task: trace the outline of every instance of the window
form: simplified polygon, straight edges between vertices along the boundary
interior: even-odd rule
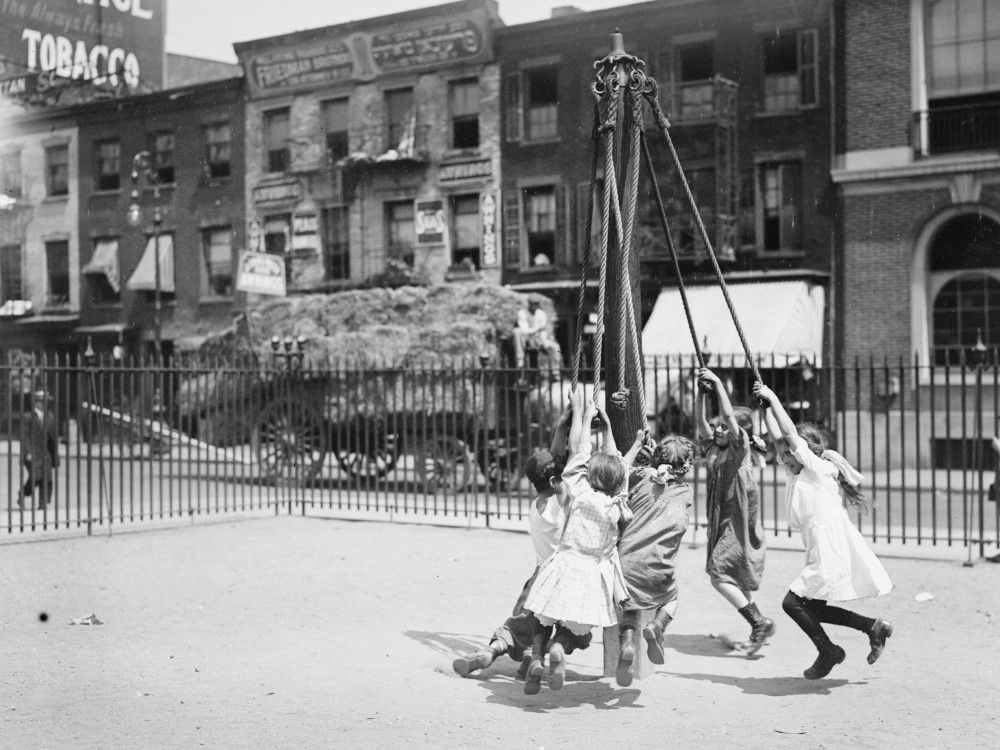
[[[525,75],[527,102],[526,138],[530,141],[552,139],[558,136],[557,110],[558,106],[558,69],[554,66],[527,71]]]
[[[69,254],[69,244],[67,240],[45,242],[46,254],[47,280],[47,305],[51,307],[67,306],[70,301]]]
[[[523,193],[526,234],[527,265],[533,267],[549,266],[554,262],[556,241],[555,235],[556,215],[556,202],[554,185],[526,188]]]
[[[480,237],[479,194],[470,194],[451,197],[452,235],[452,265],[458,264],[467,259],[471,260],[474,267],[479,269],[480,263]]]
[[[976,343],[977,329],[984,343],[993,350],[1000,346],[1000,226],[987,216],[970,213],[953,217],[939,229],[932,242],[928,252],[929,289],[928,298],[932,299],[933,357],[937,365],[960,365],[969,347]]]
[[[121,302],[121,284],[118,251],[118,238],[109,237],[95,240],[91,259],[81,270],[94,304],[116,304]]]
[[[402,152],[412,151],[412,141],[414,133],[414,97],[412,88],[405,88],[386,92],[385,98],[387,117],[387,141],[385,146],[386,150],[396,149]],[[405,141],[409,141],[409,147]]]
[[[387,257],[397,259],[412,267],[414,262],[415,225],[414,216],[414,205],[412,200],[385,203],[385,210]]]
[[[17,300],[22,299],[21,245],[1,245],[0,250],[0,304],[10,300]]]
[[[291,250],[291,221],[289,213],[265,217],[263,232],[265,253],[283,256]]]
[[[929,93],[931,97],[975,94],[1000,90],[1000,5],[994,0],[931,0],[928,4],[927,44]]]
[[[330,163],[334,163],[349,155],[349,102],[348,98],[343,98],[322,103],[322,121],[327,157]]]
[[[45,149],[46,188],[48,196],[63,196],[68,194],[68,145],[52,146]]]
[[[758,165],[760,194],[758,219],[760,228],[757,239],[759,249],[766,252],[800,252],[802,248],[801,225],[801,164],[797,162],[773,162]]]
[[[205,276],[207,283],[207,295],[212,296],[230,297],[233,292],[233,272],[232,233],[230,227],[219,227],[205,230],[202,234],[202,244],[205,266]]]
[[[713,102],[714,92],[712,78],[715,74],[714,51],[714,40],[678,46],[676,71],[677,83],[677,94],[676,111],[681,119],[712,117],[714,110]]]
[[[151,150],[153,158],[153,167],[160,183],[167,184],[173,184],[175,180],[174,155],[175,149],[175,138],[173,133],[169,132],[155,133],[151,138]]]
[[[287,171],[290,164],[289,142],[290,136],[290,108],[283,108],[264,112],[264,146],[266,154],[266,167],[268,172],[275,173]]]
[[[350,280],[349,229],[348,221],[349,211],[348,206],[336,206],[324,209],[322,213],[323,225],[323,244],[325,277],[330,280]]]
[[[22,196],[22,182],[20,158],[21,154],[19,150],[0,151],[0,209],[8,203],[16,200]]]
[[[96,190],[119,190],[121,185],[120,178],[121,163],[120,156],[120,143],[117,139],[95,142],[96,179],[95,184]]]
[[[480,88],[478,79],[461,80],[449,83],[449,98],[452,128],[451,133],[451,146],[456,149],[475,148],[479,147],[479,114]]]
[[[208,175],[211,179],[229,177],[231,173],[231,139],[230,126],[227,121],[206,126],[203,131],[204,141],[204,157]]]
[[[800,107],[813,106],[817,103],[817,67],[816,30],[800,31],[779,31],[763,39],[764,97],[764,111],[769,112],[782,112],[797,111]]]

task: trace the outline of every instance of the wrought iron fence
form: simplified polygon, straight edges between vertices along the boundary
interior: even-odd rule
[[[93,529],[114,524],[252,511],[300,513],[340,511],[475,518],[488,523],[526,518],[532,493],[520,470],[531,449],[549,442],[556,416],[569,395],[570,372],[485,366],[477,359],[407,367],[306,362],[295,345],[279,346],[268,361],[175,360],[167,364],[68,357],[8,360],[0,368],[0,487],[9,500],[0,506],[0,525],[8,534],[55,529]],[[912,545],[993,545],[1000,537],[1000,518],[992,489],[998,461],[990,439],[1000,431],[1000,368],[996,361],[960,368],[906,361],[859,361],[843,367],[820,367],[804,359],[760,361],[761,375],[782,397],[794,419],[816,422],[828,432],[831,443],[862,471],[876,510],[857,519],[858,527],[872,540]],[[695,364],[690,358],[648,358],[645,373],[650,428],[657,436],[672,432],[694,435]],[[759,472],[765,528],[786,535],[783,473],[771,447]],[[714,356],[710,360],[738,402],[752,406],[751,373],[740,358]],[[705,522],[704,472],[699,466],[693,474],[696,519]],[[53,445],[49,463],[42,454]]]

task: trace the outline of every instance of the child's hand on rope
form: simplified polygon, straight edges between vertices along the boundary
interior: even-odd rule
[[[777,398],[773,391],[761,381],[756,381],[753,385],[752,389],[754,395],[760,403],[762,408],[766,408],[770,406],[772,402],[777,400]]]
[[[712,392],[722,385],[720,379],[712,371],[705,367],[698,369],[698,384],[702,391],[707,392]]]

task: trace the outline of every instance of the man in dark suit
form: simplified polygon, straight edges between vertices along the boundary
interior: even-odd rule
[[[21,453],[21,460],[27,472],[28,477],[22,490],[22,496],[32,497],[35,487],[40,487],[39,508],[43,508],[49,501],[54,484],[54,472],[59,463],[58,448],[58,440],[55,417],[47,410],[48,395],[43,391],[38,391],[33,394],[31,412],[25,416],[22,426]],[[23,508],[23,500],[19,499],[18,506]]]

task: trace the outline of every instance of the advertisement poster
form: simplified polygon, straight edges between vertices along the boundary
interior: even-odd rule
[[[146,92],[163,88],[164,68],[165,0],[75,0],[0,0],[0,92],[28,99],[62,88],[107,88]]]
[[[492,193],[487,192],[482,195],[480,210],[482,233],[482,259],[481,264],[483,268],[494,268],[500,265],[497,242],[497,210],[496,201]]]
[[[242,250],[239,254],[237,280],[236,289],[243,292],[277,296],[286,296],[286,283],[285,260],[280,256]]]
[[[416,239],[417,245],[441,244],[444,240],[446,230],[443,203],[440,199],[432,201],[417,201],[416,206],[415,219]]]

